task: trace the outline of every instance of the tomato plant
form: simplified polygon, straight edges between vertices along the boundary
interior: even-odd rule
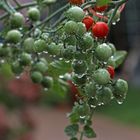
[[[92,123],[92,117],[95,109],[110,102],[112,99],[116,100],[119,104],[123,102],[126,97],[128,89],[128,85],[126,81],[122,79],[115,79],[115,70],[124,60],[126,56],[126,51],[117,51],[114,45],[107,40],[108,35],[112,24],[119,21],[121,11],[119,10],[121,6],[125,4],[128,0],[119,0],[115,1],[105,0],[99,0],[95,1],[91,0],[69,0],[66,5],[59,8],[52,12],[51,11],[44,16],[42,16],[43,8],[47,8],[51,7],[55,0],[34,0],[33,2],[22,4],[17,0],[13,0],[17,6],[13,6],[8,0],[0,0],[0,8],[6,12],[0,18],[1,23],[3,24],[3,28],[0,34],[1,41],[0,44],[0,69],[6,63],[9,67],[10,71],[17,77],[17,75],[19,79],[26,70],[32,82],[41,86],[48,94],[54,92],[65,92],[69,85],[72,89],[70,90],[74,92],[79,96],[74,104],[71,112],[68,116],[71,124],[65,128],[65,133],[69,136],[71,140],[83,140],[84,137],[91,138],[95,138],[96,135],[91,125]],[[32,99],[27,93],[26,96],[27,100]],[[26,13],[21,13],[24,8]]]

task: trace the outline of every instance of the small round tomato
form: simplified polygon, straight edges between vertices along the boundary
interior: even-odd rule
[[[17,30],[11,30],[7,33],[6,38],[6,40],[11,43],[15,43],[15,44],[19,42],[20,42],[22,34],[21,36],[21,33]]]
[[[14,13],[12,16],[11,14],[10,20],[11,26],[14,27],[18,28],[22,26],[24,24],[25,20],[24,16],[21,14],[21,13],[18,12]]]
[[[91,28],[94,22],[93,18],[90,16],[88,16],[84,18],[82,22],[85,24],[87,31]]]
[[[107,23],[103,22],[97,22],[92,28],[92,32],[94,36],[100,38],[104,38],[108,35],[109,31],[109,27],[108,27]]]
[[[108,65],[107,70],[109,73],[111,78],[113,79],[115,74],[115,71],[113,67],[111,66],[109,66]]]
[[[34,83],[41,83],[43,79],[43,75],[39,72],[37,71],[35,71],[31,73],[31,78]]]
[[[29,9],[28,12],[28,17],[33,21],[38,21],[40,18],[40,11],[35,7],[33,7]]]
[[[106,5],[102,6],[95,6],[94,9],[96,12],[103,12],[109,7]]]
[[[99,69],[95,71],[94,76],[94,80],[97,84],[102,85],[106,85],[110,80],[110,76],[109,72],[105,69]]]

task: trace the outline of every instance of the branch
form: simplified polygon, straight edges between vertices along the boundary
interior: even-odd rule
[[[28,3],[22,4],[20,7],[18,6],[13,9],[18,10],[19,10],[30,7],[37,5],[37,3],[35,2],[30,2]],[[10,12],[6,13],[1,16],[0,15],[0,20],[2,20],[7,17],[10,13],[8,13]]]

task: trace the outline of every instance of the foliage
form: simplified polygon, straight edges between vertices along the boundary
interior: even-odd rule
[[[1,20],[6,23],[6,25],[1,32],[0,36],[3,41],[0,45],[0,51],[1,65],[8,64],[11,72],[13,72],[16,76],[20,76],[25,70],[29,75],[33,82],[39,84],[50,93],[60,94],[63,98],[68,84],[68,80],[71,80],[75,86],[79,89],[80,93],[77,101],[68,117],[70,119],[71,125],[67,126],[65,129],[66,134],[73,140],[77,140],[80,132],[80,136],[79,140],[82,140],[84,136],[88,138],[92,138],[97,137],[91,126],[93,113],[96,107],[107,104],[114,98],[119,104],[123,102],[126,97],[128,86],[126,81],[121,79],[114,79],[114,71],[112,77],[112,71],[108,70],[108,67],[112,66],[113,72],[124,60],[127,53],[124,51],[116,51],[115,46],[107,41],[107,37],[112,23],[119,21],[120,17],[115,15],[120,15],[120,7],[128,0],[120,0],[116,1],[112,0],[87,0],[83,1],[79,0],[69,0],[69,3],[58,9],[53,13],[48,14],[47,17],[41,20],[42,8],[47,7],[47,8],[55,2],[54,0],[36,0],[30,3],[21,4],[18,0],[12,0],[16,3],[16,7],[13,7],[8,0],[1,0],[0,6],[6,13],[0,17]],[[26,16],[19,11],[26,8]],[[54,18],[59,14],[61,15],[58,19]],[[65,76],[69,74],[69,77]]]

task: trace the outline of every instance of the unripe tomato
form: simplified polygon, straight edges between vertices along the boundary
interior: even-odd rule
[[[64,48],[60,45],[58,45],[53,42],[51,44],[47,46],[47,50],[49,54],[54,55],[60,55],[61,49]]]
[[[40,18],[40,11],[35,7],[33,7],[29,9],[28,12],[28,17],[33,21],[38,21]]]
[[[6,36],[6,40],[11,43],[15,43],[15,44],[19,42],[20,42],[22,34],[21,36],[21,33],[17,30],[12,30],[8,32]]]
[[[96,12],[105,12],[103,11],[107,10],[108,6],[106,5],[102,6],[95,6],[94,9]]]
[[[33,65],[33,70],[39,71],[40,72],[44,74],[47,70],[48,68],[48,66],[44,63],[40,61],[36,63]]]
[[[108,59],[107,64],[115,68],[116,67],[116,63],[114,57],[112,56]]]
[[[14,61],[11,65],[12,72],[16,74],[18,74],[22,73],[23,69],[24,68],[20,65],[19,61]]]
[[[115,71],[113,67],[112,66],[108,66],[107,69],[109,73],[111,78],[113,79],[115,74]]]
[[[85,92],[88,96],[89,97],[95,96],[96,92],[96,88],[95,83],[94,81],[91,82],[86,84],[85,88]]]
[[[39,72],[37,71],[33,71],[31,74],[31,78],[34,83],[41,83],[43,79],[43,75]]]
[[[83,0],[69,0],[70,3],[74,5],[80,5],[85,1]]]
[[[91,28],[94,22],[93,18],[89,16],[85,17],[82,21],[84,23],[86,27],[87,31]]]
[[[18,12],[14,13],[13,15],[11,15],[10,19],[10,23],[12,27],[18,28],[22,26],[24,24],[25,20],[24,16],[20,13]]]
[[[40,39],[36,40],[34,43],[35,47],[35,51],[38,52],[42,52],[46,50],[46,42],[44,40]]]
[[[110,47],[112,51],[112,56],[116,51],[116,49],[114,44],[110,43],[107,44],[110,46]]]
[[[83,50],[90,49],[88,48],[92,47],[93,43],[93,37],[88,33],[83,36],[83,40],[82,41],[81,39],[80,46]]]
[[[86,104],[80,105],[79,105],[77,110],[79,115],[82,116],[83,116],[87,115],[90,111],[90,109],[89,105],[85,103]]]
[[[106,104],[110,102],[112,98],[113,94],[112,95],[112,90],[108,87],[104,87],[104,88],[97,92],[98,105],[99,104]]]
[[[114,90],[115,94],[115,95],[124,97],[128,91],[128,84],[125,80],[121,79],[118,79],[116,82],[114,87],[115,91]]]
[[[96,56],[99,60],[103,61],[107,61],[109,58],[110,57],[112,56],[112,51],[110,47],[105,43],[102,44],[98,46],[97,47],[95,51]]]
[[[73,74],[72,76],[72,80],[74,83],[75,84],[79,86],[85,84],[86,82],[87,76],[85,75],[78,77],[78,75],[77,74]]]
[[[72,65],[72,67],[75,73],[78,74],[82,74],[86,72],[87,70],[87,66],[85,61],[81,60],[73,60]]]
[[[100,38],[104,38],[108,35],[109,31],[109,29],[108,25],[104,22],[97,22],[92,28],[92,32],[95,37]]]
[[[82,37],[86,32],[86,28],[84,24],[82,22],[78,22],[77,24],[78,26],[77,35]]]
[[[65,40],[66,44],[71,45],[76,45],[77,40],[75,36],[76,35],[72,35],[68,36]]]
[[[23,45],[24,49],[27,53],[31,53],[34,52],[34,39],[30,37],[26,39],[25,38]]]
[[[85,15],[85,13],[82,8],[81,8],[77,6],[75,6],[71,7],[67,12],[66,15],[69,19],[77,22],[81,22]]]
[[[32,59],[31,55],[27,53],[22,53],[20,57],[20,62],[22,65],[26,65],[25,66],[30,64]]]
[[[69,21],[65,24],[64,29],[65,33],[69,35],[74,34],[76,34],[78,30],[78,24],[75,22],[73,21]]]
[[[96,82],[101,85],[103,85],[107,84],[110,80],[110,76],[109,72],[105,69],[99,69],[97,70],[96,70],[94,74],[94,78],[95,82]]]
[[[53,78],[49,76],[45,76],[42,81],[41,83],[43,87],[48,88],[48,89],[52,87],[53,85]]]
[[[72,60],[76,51],[76,47],[71,45],[67,46],[66,48],[62,49],[61,54],[62,52],[62,56],[66,59],[70,60],[71,58]]]

